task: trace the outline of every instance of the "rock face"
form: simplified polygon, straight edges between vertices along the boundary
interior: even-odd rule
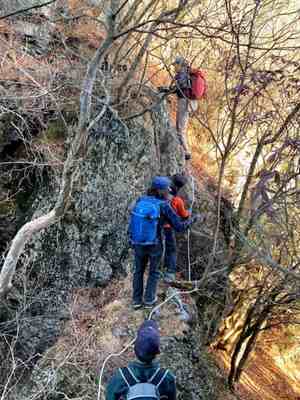
[[[17,228],[16,213],[17,208],[16,193],[20,192],[20,182],[16,183],[18,173],[12,164],[10,164],[20,145],[20,136],[16,128],[11,126],[18,124],[17,123],[10,113],[3,113],[0,117],[0,158],[1,162],[0,169],[0,252],[5,251],[7,243],[11,240]],[[23,131],[21,127],[19,131]]]
[[[95,383],[86,388],[86,379],[94,381],[96,372],[87,376],[81,367],[68,364],[60,370],[52,366],[52,351],[60,355],[61,334],[67,336],[66,321],[74,318],[74,305],[80,290],[87,291],[100,290],[116,276],[130,272],[132,265],[132,257],[127,238],[129,209],[134,200],[144,192],[155,174],[169,175],[184,171],[183,154],[175,131],[170,125],[170,120],[164,102],[152,112],[136,118],[125,126],[115,115],[107,113],[94,129],[89,140],[89,151],[85,160],[81,161],[80,172],[75,180],[70,209],[63,219],[56,225],[36,236],[27,248],[25,262],[19,267],[15,284],[19,294],[12,295],[12,301],[23,306],[18,315],[19,319],[11,324],[10,333],[15,334],[19,328],[16,356],[33,369],[30,380],[17,386],[12,395],[12,399],[24,400],[43,391],[38,398],[59,400],[61,391],[72,397],[89,390],[91,397],[96,395]],[[176,334],[164,333],[162,362],[177,371],[180,399],[212,399],[218,398],[209,379],[216,373],[206,374],[207,360],[203,360],[197,342],[213,336],[216,328],[209,325],[216,315],[220,317],[222,306],[215,310],[205,306],[208,300],[204,297],[199,300],[201,326],[193,333],[182,333],[179,339]],[[193,227],[190,239],[193,266],[193,277],[198,278],[205,268],[212,245],[210,224],[215,225],[213,215],[212,220],[204,226]],[[27,218],[36,217],[48,211],[53,205],[59,189],[55,173],[49,184],[42,184]],[[196,184],[194,211],[199,212],[212,211],[213,200],[199,189]],[[179,264],[183,272],[186,267],[187,242],[186,236],[182,235],[179,241]],[[207,285],[212,287],[210,294],[213,299],[218,291],[221,304],[226,286],[216,285],[216,280],[210,280]],[[129,337],[120,313],[122,324],[112,327],[113,336]],[[129,312],[130,290],[114,293],[117,299],[126,298],[126,304],[121,304]],[[89,313],[97,308],[89,301],[84,307],[84,324]],[[100,307],[89,329],[99,329],[97,319],[104,311]],[[187,197],[191,198],[192,190],[188,184]],[[3,349],[0,362],[4,360],[7,349]],[[98,361],[88,364],[95,369]],[[105,294],[108,303],[113,295]],[[97,343],[101,348],[105,336]],[[88,349],[91,358],[95,349]],[[219,262],[213,265],[212,271],[219,266]],[[99,336],[98,330],[93,336],[93,340]],[[114,309],[109,315],[118,315]],[[68,352],[70,344],[62,350]]]
[[[19,267],[16,285],[20,293],[24,293],[24,282],[26,282],[25,308],[20,314],[19,325],[20,331],[17,354],[19,358],[25,361],[30,359],[33,365],[36,360],[36,354],[41,354],[55,343],[60,334],[66,319],[71,318],[70,300],[78,289],[83,289],[106,285],[114,275],[119,275],[123,272],[128,273],[132,267],[132,259],[127,238],[127,232],[129,209],[134,200],[144,192],[155,173],[170,175],[184,170],[183,154],[178,142],[176,133],[171,126],[165,103],[158,105],[156,110],[135,119],[126,126],[114,116],[108,113],[95,128],[90,138],[88,155],[80,166],[80,173],[75,180],[71,206],[67,214],[60,223],[34,237],[27,249],[25,266]],[[33,204],[30,217],[36,217],[46,212],[53,206],[58,189],[57,181],[54,177],[51,184],[42,186]],[[200,255],[202,259],[197,265],[197,269],[207,262],[203,258],[211,248],[209,232],[207,242],[191,232],[191,247],[194,262]],[[212,205],[211,200],[204,202],[204,198],[196,187],[195,211],[205,212]],[[186,370],[191,372],[195,363],[195,354],[182,337],[182,352],[186,352],[188,347],[191,351],[186,360]],[[176,370],[179,366],[175,363],[180,359],[174,357],[174,347],[181,346],[173,340],[167,342],[166,352],[169,356],[168,362],[173,363]],[[179,256],[180,265],[186,265],[186,237],[182,235],[179,244],[181,252]],[[191,385],[186,390],[187,396],[195,391],[195,399],[203,397]],[[35,370],[31,383],[41,378],[35,376],[39,370]],[[201,271],[194,268],[193,273],[197,277]],[[191,198],[191,188],[187,187],[187,195]],[[23,390],[20,394],[22,400],[26,398],[27,394],[22,397]],[[68,375],[73,376],[73,372],[68,370]],[[180,379],[185,382],[184,376]]]
[[[183,167],[183,158],[174,130],[171,128],[164,103],[150,115],[146,115],[135,120],[127,127],[112,115],[106,115],[103,121],[95,129],[90,139],[88,156],[80,166],[80,173],[75,182],[70,210],[61,222],[36,236],[27,248],[28,266],[19,269],[16,282],[19,290],[23,292],[23,280],[26,276],[26,299],[28,306],[22,315],[21,320],[34,316],[36,329],[39,334],[33,334],[31,329],[24,329],[24,336],[20,337],[20,346],[22,357],[30,357],[48,347],[49,343],[54,342],[61,326],[61,319],[69,318],[68,299],[74,289],[100,286],[109,282],[113,274],[118,274],[129,271],[132,265],[127,236],[129,208],[133,201],[144,192],[154,175],[158,173],[170,174],[180,171]],[[32,215],[35,217],[49,210],[53,204],[58,188],[53,179],[52,188],[42,188],[32,207]]]
[[[182,170],[182,156],[174,130],[170,127],[164,104],[159,109],[149,117],[139,118],[127,128],[110,115],[96,128],[90,140],[90,150],[87,158],[80,167],[80,173],[74,187],[71,209],[60,224],[40,234],[30,247],[31,256],[35,260],[32,271],[46,278],[45,287],[56,287],[65,292],[73,288],[83,287],[106,283],[110,278],[112,273],[126,271],[128,263],[129,249],[127,235],[129,208],[133,201],[144,192],[154,175],[159,173],[170,174]],[[53,202],[54,191],[44,195],[34,203],[33,207],[38,209],[33,216],[41,215]],[[169,162],[164,162],[164,157]]]

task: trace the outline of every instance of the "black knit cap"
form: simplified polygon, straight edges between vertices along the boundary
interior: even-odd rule
[[[171,177],[171,179],[173,184],[176,188],[180,189],[187,184],[188,180],[186,176],[181,174],[176,174]]]

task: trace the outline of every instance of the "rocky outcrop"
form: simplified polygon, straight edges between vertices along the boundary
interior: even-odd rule
[[[42,5],[49,2],[47,0],[0,0],[0,17],[10,16],[6,21],[8,23],[13,20],[13,24],[9,32],[14,34],[14,36],[20,38],[26,46],[26,53],[37,56],[46,54],[51,51],[51,45],[50,45],[57,27],[55,23],[51,21],[58,16],[67,16],[68,12],[68,2],[65,0],[59,0],[45,6]],[[32,17],[31,19],[27,17]]]
[[[26,262],[19,266],[15,282],[18,294],[10,296],[13,302],[24,305],[16,320],[11,324],[10,331],[13,335],[18,329],[19,333],[16,355],[30,367],[34,367],[30,379],[24,384],[16,386],[18,392],[13,392],[14,399],[24,400],[44,389],[41,399],[58,399],[60,391],[70,396],[87,391],[86,379],[94,379],[97,369],[96,360],[91,366],[94,375],[87,376],[79,365],[66,363],[66,368],[49,367],[49,361],[66,334],[66,321],[74,318],[73,305],[79,290],[101,291],[113,277],[130,273],[132,266],[132,257],[127,238],[129,209],[133,201],[144,192],[154,175],[159,173],[170,175],[184,170],[183,154],[175,132],[171,125],[165,103],[161,103],[150,113],[144,114],[132,120],[126,125],[114,114],[108,112],[93,130],[89,140],[89,150],[86,159],[81,161],[80,172],[76,178],[69,211],[59,223],[36,236],[26,249]],[[210,399],[217,398],[212,388],[211,374],[206,374],[207,359],[202,360],[197,342],[204,343],[207,338],[213,336],[215,329],[205,325],[216,319],[216,327],[220,317],[226,284],[221,287],[215,279],[209,281],[211,303],[215,304],[214,296],[218,293],[219,307],[213,316],[211,307],[205,307],[208,298],[198,296],[200,323],[193,331],[186,324],[179,338],[171,332],[163,334],[163,362],[178,372],[180,399]],[[212,228],[215,222],[213,213],[214,199],[195,182],[195,212],[211,213],[203,226],[196,226],[191,233],[190,240],[193,268],[193,278],[198,278],[207,264],[212,245]],[[53,171],[51,181],[40,186],[31,208],[27,213],[27,218],[36,217],[48,211],[53,205],[58,192],[59,171]],[[179,241],[179,267],[186,273],[187,238],[182,234]],[[121,305],[128,311],[130,291],[115,293],[117,300],[124,295],[127,301]],[[95,309],[91,301],[85,305],[85,314]],[[191,183],[187,188],[187,200],[191,200],[193,191]],[[122,326],[113,330],[114,335],[123,335]],[[113,300],[113,295],[105,293],[106,302]],[[90,385],[91,394],[95,395],[95,385]],[[218,267],[220,263],[213,263],[212,271]],[[100,308],[96,311],[102,315],[104,309]],[[214,393],[209,398],[206,393]]]
[[[24,289],[24,279],[26,279],[26,305],[19,322],[23,327],[23,321],[34,318],[34,329],[37,334],[25,324],[19,340],[19,355],[24,359],[33,357],[37,352],[41,353],[55,341],[62,325],[61,321],[71,316],[68,307],[69,299],[75,289],[100,286],[104,285],[111,280],[112,276],[131,270],[132,263],[127,235],[129,207],[135,199],[145,191],[153,176],[158,173],[172,174],[183,169],[183,158],[174,130],[170,125],[165,105],[161,103],[152,114],[146,114],[134,120],[127,127],[114,115],[107,113],[102,121],[94,130],[90,138],[88,155],[85,160],[81,161],[80,172],[75,180],[70,209],[61,222],[36,236],[26,250],[26,265],[19,267],[15,282],[18,290],[22,293]],[[27,218],[36,217],[52,208],[58,189],[57,180],[54,173],[51,185],[42,184]]]
[[[59,288],[66,292],[73,288],[90,286],[107,282],[113,272],[128,272],[128,248],[127,231],[129,208],[133,201],[144,192],[154,175],[158,173],[171,174],[183,169],[181,152],[174,131],[170,126],[165,106],[161,105],[159,109],[150,116],[144,116],[134,121],[127,127],[112,115],[107,115],[94,131],[90,140],[88,157],[80,165],[80,174],[75,182],[70,210],[60,224],[40,234],[30,246],[30,254],[34,260],[32,272],[47,278],[43,286]],[[32,207],[38,210],[33,215],[38,216],[52,206],[57,187],[53,187],[53,191],[41,194]]]
[[[129,273],[132,267],[132,258],[127,239],[127,230],[129,209],[133,201],[144,192],[155,174],[174,174],[184,170],[183,154],[175,132],[170,123],[166,105],[161,102],[152,112],[141,115],[125,124],[114,114],[107,112],[102,120],[94,128],[90,137],[87,157],[81,161],[80,172],[75,180],[69,211],[59,223],[36,236],[26,249],[26,256],[19,265],[15,281],[16,293],[11,294],[10,300],[17,311],[18,319],[11,321],[10,334],[18,334],[16,356],[30,368],[46,353],[33,371],[30,381],[17,386],[18,399],[25,400],[40,389],[39,382],[44,385],[49,376],[54,378],[47,387],[44,398],[62,390],[70,396],[84,390],[86,376],[77,365],[56,371],[48,368],[48,349],[56,348],[56,343],[65,328],[66,320],[74,317],[71,305],[78,290],[102,290],[93,288],[105,286],[114,277]],[[165,362],[178,371],[183,364],[183,373],[179,372],[182,398],[206,399],[205,392],[210,384],[206,382],[203,391],[200,384],[205,378],[205,363],[200,365],[199,356],[193,351],[199,330],[190,335],[182,334],[179,340],[172,334],[166,334],[163,340]],[[53,205],[57,196],[60,171],[56,170],[49,174],[51,180],[35,186],[35,199],[30,209],[26,208],[27,219],[38,216],[48,211]],[[210,224],[206,233],[202,226],[191,232],[191,248],[194,262],[193,277],[198,277],[207,262],[207,255],[211,250],[211,233]],[[195,212],[212,211],[213,200],[207,196],[195,184]],[[180,264],[183,269],[186,265],[186,236],[180,236]],[[187,197],[191,198],[191,185],[187,190]],[[72,382],[74,376],[78,377],[74,386]],[[87,312],[94,306],[87,304]],[[127,301],[131,295],[126,291]],[[112,299],[108,293],[107,302]],[[211,217],[211,227],[215,220]],[[181,358],[175,356],[177,350]],[[54,136],[52,146],[56,145]],[[1,357],[5,359],[5,350]],[[116,297],[122,296],[121,291]]]

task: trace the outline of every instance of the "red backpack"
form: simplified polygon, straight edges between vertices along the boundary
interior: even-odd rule
[[[189,99],[196,100],[200,99],[205,96],[207,89],[207,83],[204,75],[202,71],[198,69],[190,69],[191,87],[192,88],[187,91],[186,95]]]

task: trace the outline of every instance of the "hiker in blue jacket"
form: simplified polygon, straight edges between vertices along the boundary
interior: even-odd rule
[[[160,353],[160,337],[157,322],[150,320],[143,322],[138,331],[134,349],[137,360],[129,363],[127,367],[118,369],[109,382],[106,391],[106,400],[136,399],[139,400],[149,398],[156,400],[162,399],[169,400],[176,400],[176,383],[174,375],[170,371],[160,368],[159,362],[155,360],[156,356]]]
[[[129,229],[130,239],[134,249],[135,263],[135,268],[133,276],[133,309],[140,309],[143,305],[147,308],[152,308],[157,302],[156,292],[160,274],[159,268],[163,250],[162,236],[163,227],[166,223],[170,224],[177,232],[184,232],[197,220],[197,216],[183,220],[175,213],[168,200],[171,181],[166,177],[158,176],[153,179],[151,187],[147,194],[138,199],[131,214]],[[144,274],[149,261],[149,273],[145,293],[144,292]]]

